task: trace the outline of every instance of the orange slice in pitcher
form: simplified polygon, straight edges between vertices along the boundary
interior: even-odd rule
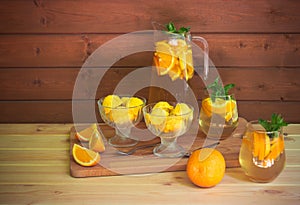
[[[178,56],[178,61],[181,72],[180,77],[181,79],[185,79],[186,81],[192,78],[194,72],[192,54],[192,50],[190,49],[189,48],[185,40],[181,39],[178,39],[177,42],[177,46],[175,47],[176,53],[175,55]]]
[[[74,160],[79,164],[83,166],[95,166],[100,160],[100,156],[98,152],[95,152],[79,145],[78,144],[74,144],[73,146],[72,153]]]
[[[172,81],[177,80],[175,79],[181,78],[182,80],[183,76],[182,71],[179,65],[178,64],[177,62],[169,71],[168,74]]]
[[[171,70],[175,63],[175,55],[173,51],[171,46],[165,41],[160,41],[156,43],[156,51],[154,54],[154,61],[159,75],[164,75],[168,73]]]
[[[180,61],[180,65],[182,66],[180,67],[185,66],[185,69],[183,71],[184,79],[187,81],[192,78],[194,74],[193,59],[192,54],[192,50],[190,49],[188,49],[186,53],[185,60],[186,60],[185,62]],[[184,65],[183,63],[184,63],[186,64]]]

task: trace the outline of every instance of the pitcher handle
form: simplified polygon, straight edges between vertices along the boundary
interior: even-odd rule
[[[200,41],[203,44],[204,48],[204,79],[206,80],[208,76],[209,68],[209,49],[207,41],[202,37],[198,36],[192,36],[191,39],[196,41]]]

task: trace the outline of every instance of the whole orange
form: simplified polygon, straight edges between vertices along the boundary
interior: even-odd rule
[[[225,173],[226,165],[225,160],[222,154],[218,150],[211,148],[202,148],[204,149],[194,151],[189,158],[187,165],[186,171],[189,179],[196,185],[202,187],[212,187],[218,184],[223,178]]]

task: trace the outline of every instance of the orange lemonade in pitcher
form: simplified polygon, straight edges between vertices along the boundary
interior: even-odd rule
[[[207,42],[203,38],[199,37],[192,37],[189,32],[189,28],[182,27],[177,30],[172,22],[166,25],[167,31],[157,32],[155,38],[155,51],[153,55],[153,66],[151,80],[152,82],[163,81],[162,86],[154,86],[150,87],[149,99],[149,103],[153,102],[164,101],[185,101],[185,95],[187,92],[188,86],[187,82],[193,77],[194,73],[193,58],[192,51],[191,40],[195,38],[196,40],[201,41],[205,46],[203,47],[207,48]],[[181,86],[172,91],[168,90],[170,87],[174,88],[176,84]],[[207,54],[204,56],[208,58]],[[168,89],[163,89],[166,87]],[[207,49],[204,50],[207,52]],[[204,60],[208,61],[207,59]]]

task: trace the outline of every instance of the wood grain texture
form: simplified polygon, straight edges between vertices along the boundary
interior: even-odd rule
[[[47,150],[36,152],[34,148],[40,148],[47,142],[55,144],[59,147],[70,146],[64,140],[70,136],[65,136],[66,130],[70,130],[73,124],[0,124],[0,138],[3,145],[7,144],[7,150],[19,149],[14,153],[10,151],[6,154],[1,149],[0,174],[0,192],[1,204],[82,204],[82,202],[89,204],[96,204],[100,201],[104,204],[119,204],[121,199],[123,204],[134,204],[138,201],[142,204],[161,204],[162,200],[166,204],[197,204],[205,202],[211,204],[232,204],[243,200],[243,204],[267,204],[271,203],[276,205],[285,204],[298,204],[300,199],[299,195],[300,165],[300,128],[299,124],[292,124],[285,128],[289,141],[285,140],[287,159],[286,167],[276,180],[270,183],[254,183],[248,180],[241,168],[228,168],[222,181],[216,186],[210,189],[204,189],[194,186],[189,180],[184,171],[159,173],[140,175],[95,177],[80,179],[71,177],[69,170],[69,153]],[[8,163],[11,155],[13,160],[19,152],[21,146],[33,149],[24,151],[25,155],[24,161],[20,160],[13,163]],[[33,135],[40,144],[22,140],[30,136],[33,141]],[[9,134],[13,139],[4,136]],[[31,163],[33,158],[36,163]],[[59,140],[58,135],[62,135]]]
[[[292,122],[300,122],[298,114],[300,98],[299,94],[300,42],[300,2],[296,1],[268,0],[240,1],[206,0],[189,0],[184,2],[177,0],[165,0],[157,1],[135,0],[131,1],[125,0],[106,1],[102,0],[77,0],[73,1],[65,0],[16,0],[12,1],[2,0],[0,6],[0,101],[1,109],[0,122],[72,122],[71,103],[73,84],[79,70],[86,60],[96,49],[110,40],[129,32],[152,29],[151,22],[156,21],[163,23],[172,21],[179,26],[190,26],[193,34],[202,36],[208,41],[210,50],[210,58],[219,70],[222,80],[227,83],[236,83],[237,87],[234,91],[241,107],[240,112],[243,116],[250,119],[265,116],[280,109]],[[117,60],[113,67],[122,68],[108,73],[98,90],[96,97],[92,96],[88,87],[80,98],[93,100],[101,95],[111,94],[113,88],[124,75],[134,68],[152,65],[152,52],[140,52]],[[196,78],[191,81],[191,86],[196,90],[202,90],[203,86]],[[126,51],[126,47],[119,46],[118,50],[114,48],[109,52]],[[197,92],[197,98],[201,99],[201,92]]]
[[[12,123],[16,122],[20,123],[24,123],[28,122],[35,123],[41,122],[46,123],[58,123],[73,122],[72,111],[72,101],[1,101],[0,104],[0,122],[5,123]],[[277,112],[281,113],[285,119],[289,122],[299,122],[300,110],[300,102],[296,101],[297,102],[257,101],[238,101],[238,105],[239,115],[244,118],[248,120],[257,120],[258,118],[262,118],[269,119],[272,113]],[[84,123],[93,122],[93,116],[88,116],[84,113],[88,113],[88,106],[91,104],[87,101],[75,101],[79,106],[80,111],[82,114],[82,118],[79,122]],[[102,121],[99,115],[97,107],[95,103],[95,115],[98,122],[102,122]]]
[[[210,1],[200,0],[190,0],[183,2],[179,0],[169,0],[153,1],[141,0],[125,1],[119,0],[111,1],[79,0],[73,1],[63,0],[59,1],[41,0],[28,1],[24,0],[13,1],[7,0],[2,0],[0,8],[0,29],[1,33],[118,33],[129,32],[137,30],[151,29],[151,21],[167,22],[172,21],[176,22],[180,25],[187,25],[197,32],[285,32],[299,32],[300,24],[299,26],[300,16],[299,11],[300,3],[297,1],[265,0],[264,1],[256,0],[250,2],[246,0],[238,1],[230,1],[214,0]]]
[[[69,136],[70,128],[74,125],[72,124],[67,124],[65,123],[61,124],[56,124],[52,123],[50,128],[48,124],[40,124],[42,123],[36,124],[19,124],[21,123],[16,124],[10,123],[10,127],[4,124],[1,126],[0,124],[0,136],[3,137],[13,136],[16,137],[22,136],[31,137],[35,136],[35,135],[47,137],[52,136],[57,136],[61,137],[62,141],[69,138]]]
[[[21,202],[24,204],[28,204],[36,202],[47,204],[70,204],[70,200],[74,204],[80,204],[81,200],[88,204],[96,204],[100,201],[105,204],[109,205],[118,204],[121,200],[124,205],[134,204],[138,200],[140,204],[157,204],[161,203],[177,205],[185,204],[196,205],[203,201],[207,201],[211,204],[233,204],[238,200],[242,200],[245,205],[256,203],[257,204],[271,203],[275,205],[279,205],[285,202],[288,204],[297,204],[299,200],[298,194],[299,189],[298,185],[288,184],[291,186],[282,186],[277,184],[286,182],[286,177],[284,173],[279,177],[275,184],[253,185],[249,182],[237,187],[234,185],[228,185],[231,180],[234,184],[237,181],[245,180],[239,169],[237,170],[231,169],[222,182],[225,186],[218,186],[213,189],[203,189],[197,188],[190,184],[185,174],[181,172],[170,175],[160,174],[161,179],[156,175],[133,177],[137,180],[133,180],[131,176],[121,180],[120,177],[111,177],[89,180],[92,182],[78,183],[78,179],[69,180],[68,185],[63,185],[57,181],[31,185],[10,184],[1,186],[2,200],[8,204],[17,204]],[[229,175],[239,174],[239,179],[235,179]],[[299,171],[300,169],[291,170],[287,169],[288,173]],[[36,194],[27,195],[24,191]],[[289,179],[299,179],[293,176]],[[146,203],[145,197],[149,198]],[[80,194],[77,190],[81,190]],[[118,192],[118,197],[115,196]]]
[[[14,135],[0,133],[1,139],[5,140],[6,143],[0,145],[0,149],[1,151],[5,150],[26,151],[31,150],[35,151],[48,150],[48,151],[55,150],[61,151],[68,150],[69,146],[69,139],[66,135],[59,133],[61,134],[48,133],[50,134],[44,134],[41,132],[37,132],[34,134],[17,134],[17,132],[16,131]],[[22,144],[15,145],[15,141],[17,140],[21,140]],[[26,144],[26,146],[23,145]]]
[[[91,35],[2,35],[0,41],[0,67],[81,67],[85,61],[95,50],[106,42],[116,37],[120,36],[120,34],[105,34],[99,35],[93,34]],[[264,66],[269,67],[300,66],[300,34],[207,34],[202,35],[209,42],[209,54],[210,58],[216,67],[237,66]],[[130,55],[115,62],[114,66],[124,66],[128,67],[137,66],[152,66],[152,52],[143,53],[141,49],[141,52],[134,55]],[[125,53],[127,47],[119,47],[117,51],[114,46],[106,52],[119,53]],[[127,45],[125,41],[122,45]]]
[[[0,100],[60,100],[72,100],[74,85],[80,68],[45,68],[41,69],[21,68],[16,69],[8,68],[6,69],[0,69]],[[256,68],[247,67],[243,68],[218,68],[219,74],[224,84],[231,83],[237,84],[233,92],[238,100],[287,101],[300,101],[300,87],[299,83],[300,73],[300,68]],[[136,69],[133,68],[110,68],[100,82],[99,78],[99,85],[97,89],[96,96],[87,88],[79,95],[84,99],[98,99],[112,93],[115,88],[118,84],[125,76]],[[202,80],[197,74],[191,79],[189,83],[196,97],[200,100],[203,96],[205,86]],[[142,89],[141,95],[147,97],[149,89]],[[135,80],[132,84],[140,82],[141,79],[133,79]],[[145,76],[144,81],[150,80],[150,76]],[[94,79],[90,74],[86,79]],[[130,83],[128,87],[132,86]]]
[[[151,203],[159,203],[163,201],[168,204],[199,204],[201,201],[206,200],[215,204],[223,204],[222,199],[226,198],[226,204],[232,204],[238,199],[244,199],[244,204],[250,204],[257,200],[261,201],[266,200],[275,204],[279,204],[286,200],[290,204],[297,204],[298,196],[297,197],[298,186],[289,182],[292,179],[297,179],[297,172],[300,168],[286,168],[274,183],[268,184],[253,184],[246,179],[240,169],[228,169],[226,174],[220,185],[212,189],[199,189],[192,185],[184,172],[154,174],[145,176],[139,176],[105,177],[80,180],[69,177],[66,173],[65,168],[57,167],[55,172],[48,172],[42,169],[39,175],[34,176],[35,173],[30,172],[26,175],[27,181],[23,174],[19,176],[13,173],[4,173],[5,180],[10,182],[1,186],[2,200],[8,204],[24,203],[28,204],[37,201],[48,204],[67,203],[71,201],[74,205],[83,201],[86,203],[94,204],[100,201],[106,204],[118,204],[120,199],[125,204],[131,204],[138,199],[142,205],[143,199],[139,196],[149,197]],[[256,200],[251,199],[250,195],[256,195]],[[29,195],[25,192],[36,193]],[[120,195],[115,197],[116,192]],[[188,200],[186,194],[190,195]],[[210,197],[212,193],[215,197]],[[79,193],[78,194],[78,190],[83,190]],[[16,176],[15,180],[12,178]],[[99,192],[100,189],[104,191]]]

